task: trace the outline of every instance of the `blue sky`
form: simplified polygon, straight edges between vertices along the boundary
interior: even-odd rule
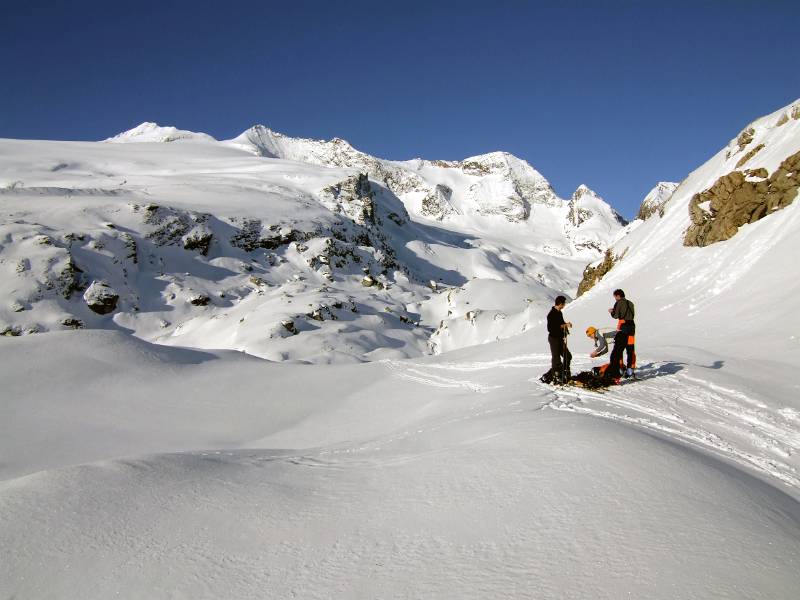
[[[4,5],[0,57],[4,82],[0,96],[0,138],[99,140],[147,121],[208,133],[220,139],[229,138],[258,122],[289,135],[318,138],[342,137],[368,153],[397,160],[416,157],[454,159],[495,150],[506,150],[531,162],[565,198],[582,182],[592,187],[627,217],[633,216],[643,195],[659,180],[680,180],[712,155],[750,121],[800,98],[800,71],[797,67],[797,11],[794,2],[711,2],[549,1],[437,2],[323,1],[261,2],[37,2]]]

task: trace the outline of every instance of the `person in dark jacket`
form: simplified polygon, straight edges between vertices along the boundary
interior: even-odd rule
[[[557,296],[551,309],[547,316],[548,341],[551,352],[551,369],[541,377],[541,381],[548,383],[555,381],[563,384],[570,376],[569,370],[572,356],[566,345],[566,338],[573,323],[565,322],[562,312],[567,300],[564,296]],[[562,355],[564,360],[562,365]]]
[[[617,332],[614,338],[614,346],[610,358],[610,365],[608,371],[608,375],[613,378],[620,378],[621,370],[623,353],[627,353],[625,377],[633,377],[636,366],[635,341],[635,311],[633,302],[626,298],[623,289],[616,289],[613,294],[616,303],[609,310],[610,315],[618,321]]]

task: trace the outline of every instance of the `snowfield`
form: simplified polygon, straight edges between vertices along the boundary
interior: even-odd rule
[[[800,506],[796,487],[797,417],[756,406],[763,398],[726,393],[738,383],[712,364],[642,359],[642,380],[605,394],[555,391],[536,382],[550,356],[529,351],[542,343],[534,336],[430,359],[337,366],[271,365],[242,356],[155,347],[115,332],[48,333],[0,343],[4,368],[16,374],[5,388],[2,423],[15,423],[0,439],[4,459],[0,489],[0,530],[6,558],[0,567],[0,590],[6,597],[291,597],[502,597],[565,598],[674,597],[793,598],[800,583]]]
[[[496,598],[575,599],[652,598],[797,599],[800,588],[800,292],[793,261],[800,253],[800,204],[794,202],[738,229],[732,238],[703,247],[683,246],[692,198],[738,167],[770,173],[800,149],[800,101],[757,121],[679,185],[661,184],[648,198],[652,214],[625,227],[610,224],[603,239],[618,261],[592,289],[566,305],[574,372],[593,366],[586,326],[611,327],[612,290],[622,287],[636,306],[638,378],[600,392],[547,386],[537,380],[550,364],[543,320],[555,291],[574,292],[582,267],[606,250],[578,245],[599,239],[575,230],[605,210],[590,190],[578,190],[572,207],[554,196],[527,167],[498,152],[480,161],[376,161],[342,142],[297,141],[258,127],[227,143],[189,132],[147,125],[102,144],[1,141],[0,158],[24,185],[8,183],[0,196],[3,318],[9,335],[0,337],[0,598]],[[325,270],[325,232],[340,227],[342,248],[362,258]],[[504,202],[478,202],[469,189],[504,189]],[[101,163],[121,186],[94,185]],[[291,230],[314,229],[315,236],[285,242]],[[85,287],[67,297],[60,292],[75,276]],[[400,268],[377,270],[390,248]],[[170,200],[148,210],[145,193]],[[84,321],[84,329],[68,331],[67,317]],[[72,260],[96,285],[67,268]]]

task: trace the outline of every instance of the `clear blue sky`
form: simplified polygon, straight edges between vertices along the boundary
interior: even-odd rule
[[[567,198],[581,182],[589,185],[630,218],[643,196],[659,180],[680,180],[712,155],[749,122],[800,97],[800,69],[797,62],[797,2],[691,1],[524,2],[499,0],[475,2],[289,1],[38,2],[4,2],[0,40],[0,138],[99,140],[147,121],[208,133],[220,139],[232,137],[257,122],[293,136],[320,138],[342,137],[366,152],[385,158],[457,158],[502,149],[526,159],[550,180],[559,195]]]

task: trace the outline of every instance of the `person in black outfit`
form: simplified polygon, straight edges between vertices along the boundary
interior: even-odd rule
[[[547,316],[548,341],[551,352],[551,369],[541,377],[541,381],[548,383],[555,381],[563,383],[569,378],[570,363],[572,357],[566,345],[566,337],[572,324],[571,322],[565,322],[562,312],[567,300],[564,296],[557,296],[551,309]],[[562,366],[562,355],[565,359]]]
[[[633,376],[633,370],[636,366],[635,344],[635,323],[634,319],[635,313],[633,302],[625,298],[624,290],[618,289],[614,291],[615,305],[609,309],[610,316],[618,320],[617,332],[614,339],[614,346],[610,356],[610,364],[607,373],[609,377],[619,379],[623,353],[627,350],[627,362],[626,377]]]

